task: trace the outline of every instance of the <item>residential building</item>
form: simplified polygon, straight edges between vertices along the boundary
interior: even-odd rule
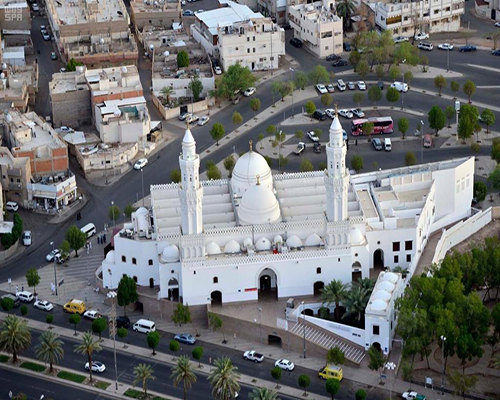
[[[147,26],[166,29],[172,29],[174,23],[178,23],[181,22],[181,5],[180,0],[133,0],[130,2],[131,16],[131,20],[137,31],[142,31]]]
[[[135,64],[138,56],[137,47],[129,28],[130,20],[123,0],[46,0],[46,7],[47,17],[61,55],[68,61],[72,58],[88,66],[125,64]]]
[[[303,47],[319,58],[324,58],[331,54],[339,54],[343,52],[343,18],[336,16],[336,8],[334,0],[323,0],[305,4],[288,5],[288,20],[294,32],[294,37],[300,39],[303,43]]]
[[[257,0],[257,11],[261,13],[266,17],[272,18],[273,22],[280,24],[286,23],[286,16],[287,0]],[[249,4],[246,5],[253,9]]]
[[[480,3],[486,3],[488,7],[488,14],[490,15],[485,15],[492,20],[496,21],[500,21],[500,0],[490,0],[489,2],[485,2],[484,0]],[[480,2],[476,2],[476,10],[478,9],[479,3]],[[480,4],[483,5],[485,4]]]
[[[31,180],[31,165],[29,157],[14,157],[7,147],[0,147],[0,180],[3,193],[7,201],[15,201],[19,204],[25,205],[28,198],[28,184]]]
[[[285,31],[269,18],[252,18],[251,20],[236,22],[228,26],[218,26],[217,31],[218,40],[217,47],[219,56],[223,69],[227,70],[230,66],[238,63],[243,66],[248,68],[253,71],[262,70],[275,69],[279,68],[279,58],[285,55]]]
[[[0,0],[0,32],[5,33],[5,31],[31,31],[31,16],[29,4],[23,0]]]
[[[4,62],[2,65],[0,76],[0,101],[4,101],[13,103],[14,107],[23,112],[27,111],[29,106],[34,106],[35,104],[36,93],[38,92],[38,64],[36,63],[29,64],[22,66],[14,66],[8,65]]]
[[[419,32],[431,33],[453,31],[458,31],[460,27],[460,19],[465,11],[465,4],[464,0],[425,0],[416,1],[406,0],[396,2],[389,0],[374,2],[366,1],[375,14],[375,24],[383,30],[390,30],[394,35],[411,36]]]

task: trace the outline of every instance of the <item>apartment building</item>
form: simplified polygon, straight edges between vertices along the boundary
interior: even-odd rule
[[[113,65],[127,63],[135,63],[138,56],[137,47],[129,28],[130,20],[123,0],[46,0],[46,7],[48,19],[61,55],[68,60],[72,58],[87,65]]]
[[[257,10],[261,13],[266,17],[272,18],[273,22],[280,24],[286,23],[286,14],[287,0],[257,0]],[[249,5],[252,9],[254,8]]]
[[[458,31],[460,27],[460,19],[465,11],[465,4],[464,0],[425,0],[417,1],[405,0],[396,2],[389,0],[374,2],[367,2],[375,14],[375,21],[377,26],[384,30],[390,30],[394,35],[411,36],[419,32],[433,33],[437,32]]]
[[[36,93],[38,92],[38,74],[39,72],[37,63],[28,64],[23,66],[14,66],[3,63],[1,67],[0,78],[0,101],[13,103],[13,106],[17,109],[24,112],[27,111],[29,106],[34,106],[35,104]]]
[[[174,23],[178,23],[181,22],[181,5],[180,0],[134,0],[130,2],[132,23],[138,31],[142,31],[146,25],[159,28],[172,29]]]
[[[22,205],[28,198],[28,188],[27,186],[31,179],[31,165],[29,157],[14,157],[7,147],[0,147],[0,181],[3,192],[7,201],[15,201]]]
[[[288,8],[288,16],[289,22],[294,32],[294,37],[300,39],[303,43],[303,47],[319,58],[324,58],[332,53],[339,54],[343,52],[343,18],[336,16],[336,6],[334,0],[323,0],[305,4],[290,5]]]

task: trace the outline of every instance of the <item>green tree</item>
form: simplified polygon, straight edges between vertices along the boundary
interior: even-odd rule
[[[454,387],[455,391],[458,395],[462,395],[463,399],[465,399],[465,394],[477,384],[477,375],[468,375],[460,374],[460,372],[454,369],[448,376],[451,385]]]
[[[231,176],[233,168],[234,168],[236,162],[233,155],[231,154],[226,157],[223,162],[224,168],[228,171],[229,175],[230,176]]]
[[[438,136],[439,131],[444,128],[444,127],[446,123],[446,117],[444,113],[440,107],[438,106],[433,106],[429,112],[428,115],[428,119],[429,125],[435,132],[435,136]]]
[[[351,162],[351,168],[358,172],[363,168],[363,159],[361,155],[356,155],[352,157]]]
[[[109,208],[108,215],[109,219],[115,222],[119,220],[120,216],[120,209],[117,205],[113,205]]]
[[[165,98],[166,102],[166,104],[170,104],[170,96],[172,96],[175,92],[174,88],[170,86],[164,86],[161,90],[160,92],[163,97]]]
[[[464,83],[463,87],[463,91],[466,96],[467,94],[469,104],[471,103],[471,99],[476,90],[476,87],[473,81],[472,80],[468,80]]]
[[[391,103],[396,103],[399,99],[400,96],[398,90],[392,87],[390,87],[387,89],[386,96],[386,100]]]
[[[370,138],[371,138],[371,135],[374,129],[374,123],[370,122],[365,122],[362,126],[362,133]]]
[[[335,306],[335,317],[337,320],[340,318],[339,311],[339,303],[344,300],[348,289],[348,285],[344,283],[340,280],[333,280],[325,286],[321,291],[320,299],[327,308],[332,302]]]
[[[367,306],[368,298],[366,291],[359,287],[351,289],[347,294],[343,303],[347,310],[343,317],[344,318],[354,315],[357,322],[361,321],[364,315],[364,312]]]
[[[203,347],[195,347],[192,352],[192,354],[193,358],[199,362],[199,363],[198,367],[201,368],[201,360],[204,354],[204,352]]]
[[[183,391],[183,399],[187,400],[187,392],[191,389],[193,385],[197,380],[196,374],[194,373],[188,356],[180,356],[177,360],[176,364],[172,370],[171,378],[175,387],[182,383]]]
[[[303,158],[301,163],[300,166],[300,171],[303,172],[309,172],[314,170],[314,168],[310,160],[306,158]]]
[[[366,59],[361,59],[356,65],[356,73],[362,78],[364,78],[370,71],[370,67],[367,62]]]
[[[171,171],[170,176],[170,178],[173,183],[180,183],[182,178],[180,169],[176,168],[175,168]]]
[[[262,133],[258,135],[258,143],[260,143],[260,148],[263,149],[262,141],[264,140],[264,133],[263,135]]]
[[[74,325],[74,328],[75,332],[74,334],[76,337],[77,333],[76,328],[78,324],[79,324],[81,320],[81,316],[80,315],[75,313],[76,314],[72,314],[69,318],[69,323]]]
[[[1,241],[2,245],[6,250],[10,248],[14,243],[14,241],[13,237],[11,233],[6,233],[1,236]]]
[[[207,312],[209,325],[210,330],[214,332],[220,329],[221,329],[221,330],[223,334],[223,342],[221,343],[227,343],[226,339],[225,338],[224,330],[222,328],[223,326],[223,322],[221,318],[216,314],[211,312]]]
[[[390,66],[388,71],[388,75],[391,80],[395,80],[397,77],[401,75],[399,67],[395,64],[394,64]]]
[[[192,77],[190,82],[188,86],[191,91],[193,99],[194,102],[198,102],[201,98],[201,94],[203,90],[204,89],[203,84],[197,75],[193,76],[195,77]]]
[[[20,309],[21,313],[22,316],[26,316],[28,312],[28,309],[26,305],[22,305]]]
[[[50,331],[45,331],[40,335],[39,342],[35,347],[36,358],[41,361],[49,364],[49,372],[53,373],[53,365],[58,363],[62,359],[64,355],[63,342],[55,332],[48,330]]]
[[[276,389],[278,389],[280,388],[279,383],[280,380],[282,375],[282,369],[279,367],[276,366],[271,369],[271,375],[274,380],[276,380],[277,384],[276,385]]]
[[[413,80],[414,77],[411,71],[406,71],[404,74],[404,82],[410,85]]]
[[[136,210],[131,204],[127,204],[124,209],[124,213],[127,218],[130,218],[132,213]]]
[[[303,374],[299,376],[298,381],[299,386],[303,389],[304,389],[304,393],[303,396],[307,396],[307,389],[310,385],[311,381],[309,376],[304,374]]]
[[[368,352],[369,358],[369,362],[368,367],[372,370],[376,371],[380,370],[383,366],[385,362],[385,359],[382,353],[382,352],[372,345],[369,349]]]
[[[75,252],[75,257],[78,257],[78,250],[84,246],[86,242],[87,238],[86,234],[81,231],[76,225],[72,225],[66,232],[66,239],[69,243],[71,247]]]
[[[241,114],[239,112],[235,111],[232,116],[232,120],[233,124],[237,126],[241,124],[243,122],[243,118]]]
[[[402,134],[402,138],[405,139],[406,132],[408,131],[409,127],[409,121],[407,118],[403,117],[398,120],[398,129]]]
[[[218,146],[219,144],[219,140],[223,138],[225,134],[225,130],[223,125],[220,123],[215,123],[212,127],[210,131],[210,136],[211,134],[212,139],[216,141],[216,145]]]
[[[207,169],[207,178],[210,180],[214,180],[221,179],[222,175],[220,169],[215,165],[213,165]]]
[[[3,310],[7,312],[13,309],[14,307],[14,300],[10,298],[6,297],[4,297],[3,299],[2,297],[0,304]]]
[[[376,85],[372,85],[368,90],[368,96],[369,100],[373,102],[375,104],[379,101],[380,101],[382,97],[382,93],[381,88]]]
[[[259,110],[260,110],[261,106],[261,102],[259,98],[258,98],[255,97],[250,100],[249,105],[253,112],[254,112],[254,117]]]
[[[91,328],[93,333],[95,333],[99,335],[99,340],[103,339],[102,338],[102,332],[106,330],[107,328],[107,321],[106,319],[101,317],[102,318],[98,318],[93,321],[92,322]]]
[[[152,349],[153,351],[152,355],[156,355],[156,351],[155,351],[159,344],[160,338],[160,334],[157,332],[159,331],[152,331],[147,334],[147,341],[148,347]]]
[[[189,58],[187,51],[183,50],[182,50],[177,53],[177,67],[180,68],[184,68],[188,67],[190,63]]]
[[[295,85],[297,88],[298,89],[304,90],[307,85],[308,85],[309,81],[308,77],[306,73],[302,71],[296,71],[295,74]]]
[[[330,83],[330,76],[328,72],[324,66],[320,65],[316,65],[309,73],[309,81],[313,83],[315,85],[322,83],[322,84],[326,84]]]
[[[66,68],[67,72],[69,72],[76,71],[76,67],[78,66],[82,66],[84,64],[80,62],[78,62],[73,58],[72,57],[68,63],[67,62]]]
[[[0,330],[0,350],[12,354],[13,360],[13,364],[17,362],[18,354],[28,349],[31,344],[31,334],[27,325],[27,321],[19,318],[13,315],[7,315],[3,321]]]
[[[487,132],[485,133],[489,133],[489,126],[494,124],[495,122],[495,115],[492,111],[488,109],[484,109],[481,113],[481,117],[482,121],[486,124],[487,128]]]
[[[295,137],[299,139],[303,139],[304,135],[303,131],[301,130],[297,130],[295,133]]]
[[[124,339],[126,338],[128,334],[128,330],[127,329],[122,327],[117,330],[117,334],[119,338]],[[125,348],[125,345],[124,346]]]
[[[377,64],[377,66],[375,68],[375,73],[379,80],[380,80],[384,77],[385,73],[385,70],[382,64]]]
[[[411,166],[416,164],[416,158],[414,153],[412,152],[407,152],[405,155],[405,165],[407,166]]]
[[[137,384],[141,383],[145,398],[147,398],[147,388],[148,390],[147,382],[150,380],[155,380],[154,371],[151,366],[152,365],[147,365],[143,363],[139,363],[134,369],[134,376],[133,387],[137,386]]]
[[[358,389],[355,394],[355,400],[366,400],[367,395],[365,390],[361,389]]]
[[[355,1],[351,0],[340,0],[340,1],[336,3],[336,7],[337,15],[343,18],[344,29],[349,28],[350,24],[351,17],[355,14],[356,10],[356,5]]]
[[[218,87],[218,97],[230,99],[233,98],[235,92],[240,91],[246,90],[248,88],[253,86],[256,81],[256,77],[252,73],[248,67],[244,67],[238,63],[229,67],[226,71],[222,78]]]
[[[326,107],[327,107],[331,104],[333,100],[332,96],[328,93],[323,93],[321,97],[321,103]]]
[[[52,314],[47,314],[46,317],[46,321],[48,324],[52,324],[54,318]]]
[[[118,285],[117,294],[117,301],[119,306],[124,308],[124,315],[126,315],[126,308],[129,304],[134,303],[138,300],[137,285],[133,278],[127,275],[123,275]]]
[[[31,268],[27,271],[26,275],[26,279],[28,284],[28,286],[33,287],[34,295],[36,295],[36,287],[40,282],[40,277],[36,268]]]
[[[343,364],[345,361],[345,355],[344,353],[340,348],[336,346],[337,347],[333,347],[328,350],[326,356],[326,360],[327,364],[331,364],[338,365]]]
[[[454,107],[450,106],[447,106],[444,112],[447,120],[448,122],[448,127],[452,126],[451,125],[451,120],[455,115],[455,111]]]
[[[66,240],[63,240],[63,241],[59,247],[59,249],[63,256],[68,257],[69,257],[70,251],[71,251],[71,247],[70,243]]]
[[[172,353],[174,355],[180,348],[180,343],[175,340],[171,340],[169,343],[169,349]]]
[[[497,168],[489,175],[488,180],[494,189],[499,190],[500,188],[500,168],[498,165]]]
[[[357,65],[361,59],[361,54],[357,51],[351,51],[348,59],[349,63],[355,67],[355,70]]]
[[[434,79],[434,85],[438,90],[439,96],[441,96],[442,92],[442,91],[446,86],[446,80],[444,76],[442,75],[437,75]]]
[[[331,395],[332,400],[334,400],[334,397],[340,389],[340,381],[339,381],[336,379],[328,379],[326,382],[326,392]]]
[[[419,49],[415,46],[414,46],[409,42],[404,42],[399,44],[395,48],[393,57],[395,64],[397,64],[405,62],[410,65],[414,66],[418,64],[421,60],[420,53]]]
[[[279,400],[276,393],[272,390],[263,387],[259,388],[254,388],[249,394],[249,399],[252,400]]]
[[[458,137],[464,140],[471,137],[475,130],[478,125],[478,121],[479,115],[477,108],[468,104],[463,104],[460,108],[458,128]]]
[[[307,114],[311,115],[316,111],[316,107],[314,103],[312,101],[308,101],[305,105],[305,110]]]
[[[74,351],[78,354],[82,355],[86,355],[88,360],[90,381],[91,382],[93,381],[92,374],[92,357],[94,352],[97,353],[102,350],[101,344],[100,346],[99,341],[94,338],[91,332],[84,332],[82,336],[82,342],[74,346]],[[72,316],[79,316],[77,313]]]
[[[172,315],[172,320],[175,324],[179,324],[179,326],[182,326],[182,324],[188,324],[188,323],[192,325],[195,331],[196,336],[200,336],[196,328],[193,323],[191,313],[189,306],[190,305],[185,305],[181,303],[178,303]]]
[[[474,183],[474,189],[473,194],[477,201],[479,202],[484,200],[487,194],[487,188],[486,184],[480,181],[478,181]]]
[[[451,81],[450,84],[450,88],[454,95],[454,98],[456,98],[456,93],[459,91],[460,87],[459,83],[458,83],[455,81]]]
[[[275,125],[269,125],[266,129],[266,133],[270,136],[274,137],[277,132],[277,129]]]
[[[231,358],[226,357],[218,358],[214,361],[214,366],[209,375],[208,379],[212,387],[212,395],[214,399],[223,400],[235,399],[235,393],[240,391],[240,386],[238,382],[239,378],[238,368],[232,364]]]
[[[481,148],[479,144],[477,143],[471,143],[471,148],[472,152],[476,154],[479,153],[479,152]]]
[[[280,155],[278,161],[280,169],[281,167],[285,167],[288,164],[289,160],[288,158],[282,155]],[[270,167],[272,167],[271,165]]]
[[[355,92],[353,96],[353,101],[358,105],[356,106],[360,107],[362,102],[363,102],[365,97],[364,93],[360,92]]]

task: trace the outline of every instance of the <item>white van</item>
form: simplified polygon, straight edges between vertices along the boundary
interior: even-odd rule
[[[418,48],[424,50],[428,51],[432,51],[433,49],[433,44],[429,42],[421,42],[418,44]]]
[[[385,138],[384,141],[384,150],[386,151],[390,151],[392,150],[392,146],[391,139],[389,138]]]
[[[34,298],[32,293],[27,291],[22,291],[24,292],[19,292],[17,293],[17,297],[20,301],[28,303],[30,303]]]
[[[91,237],[92,235],[96,234],[96,226],[92,223],[90,223],[81,228],[81,231],[87,235],[87,238]]]
[[[133,330],[137,332],[145,333],[147,334],[156,330],[155,323],[151,321],[144,319],[139,319],[133,326]]]
[[[6,203],[5,207],[7,211],[10,211],[17,212],[19,208],[18,204],[15,202],[10,201]]]

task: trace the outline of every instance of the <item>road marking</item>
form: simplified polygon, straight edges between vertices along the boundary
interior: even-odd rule
[[[488,70],[496,72],[500,72],[500,70],[499,68],[495,68],[481,65],[469,64],[465,64],[471,67],[482,69]]]
[[[482,86],[476,86],[476,88],[489,89],[495,89],[500,88],[500,85],[484,85]]]

